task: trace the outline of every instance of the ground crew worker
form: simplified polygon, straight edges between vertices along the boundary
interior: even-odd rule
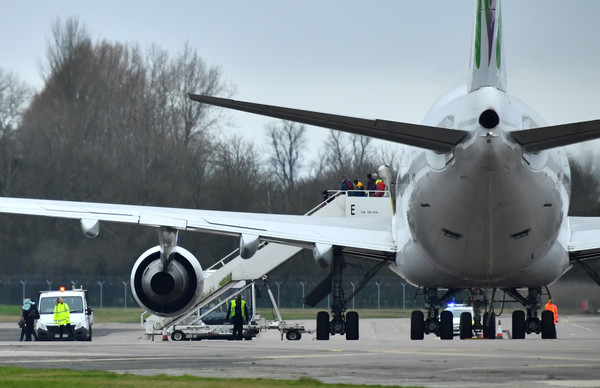
[[[74,340],[74,335],[73,330],[70,324],[70,310],[68,304],[63,302],[63,300],[60,296],[57,300],[57,303],[54,309],[54,323],[58,325],[59,329],[59,338],[62,339],[63,335],[64,327],[66,326],[69,332],[70,336],[70,340]]]
[[[547,304],[545,306],[545,310],[552,311],[554,315],[554,323],[555,325],[558,321],[557,305],[556,307],[556,305],[552,303],[552,299],[549,299]]]
[[[233,322],[233,339],[238,340],[242,340],[243,324],[246,318],[248,313],[247,309],[246,302],[242,299],[240,294],[238,294],[235,299],[231,301],[227,314],[226,319],[232,318]]]

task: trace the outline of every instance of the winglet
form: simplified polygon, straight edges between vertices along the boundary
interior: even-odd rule
[[[471,62],[471,75],[469,81],[468,88],[469,92],[476,90],[482,87],[494,87],[502,90],[506,90],[506,73],[504,65],[504,61],[502,39],[502,21],[500,7],[500,0],[478,0],[476,10]]]

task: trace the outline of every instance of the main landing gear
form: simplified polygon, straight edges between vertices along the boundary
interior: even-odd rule
[[[313,307],[329,294],[331,294],[331,315],[326,311],[321,311],[317,313],[316,332],[316,336],[317,340],[329,340],[330,336],[337,334],[346,336],[346,340],[359,340],[359,316],[357,312],[353,311],[347,312],[347,302],[353,298],[384,265],[388,264],[387,260],[383,260],[368,271],[353,292],[346,299],[343,287],[343,271],[346,266],[346,263],[340,251],[334,250],[331,266],[331,274],[320,283],[305,299],[306,304]]]
[[[496,316],[492,308],[487,309],[488,303],[485,289],[470,289],[470,298],[473,311],[473,315],[469,312],[463,312],[460,316],[458,331],[453,322],[453,314],[449,311],[440,311],[453,297],[463,290],[459,288],[448,289],[443,295],[439,296],[437,288],[424,288],[423,292],[426,315],[421,311],[416,310],[411,313],[411,340],[423,340],[425,334],[434,334],[443,340],[453,339],[453,335],[458,335],[461,339],[472,338],[474,334],[487,339],[496,339]],[[556,339],[556,332],[553,313],[549,311],[543,311],[540,318],[537,313],[542,307],[541,298],[542,292],[541,287],[528,288],[528,293],[526,297],[521,295],[517,289],[513,288],[501,289],[507,294],[523,305],[527,311],[517,310],[512,313],[512,339],[524,339],[526,334],[541,334],[542,339]],[[495,288],[489,305],[493,307]],[[482,317],[481,311],[485,311]]]
[[[527,309],[527,317],[523,310],[517,310],[512,313],[512,339],[524,339],[526,334],[541,334],[542,339],[556,339],[556,330],[554,322],[554,314],[550,311],[543,311],[541,315],[541,320],[538,316],[538,311],[542,308],[541,295],[541,287],[528,288],[528,293],[526,297],[522,296],[517,289],[502,289],[509,295],[521,303]]]
[[[411,315],[411,340],[423,340],[425,334],[434,334],[442,339],[453,339],[453,316],[451,312],[447,311],[442,311],[441,315],[438,310],[443,306],[463,289],[449,289],[441,297],[437,297],[437,288],[424,288],[425,307],[427,311],[427,318],[422,311],[418,310],[413,311]]]

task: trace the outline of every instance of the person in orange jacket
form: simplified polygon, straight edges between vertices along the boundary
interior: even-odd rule
[[[549,299],[547,304],[545,306],[545,310],[552,311],[554,315],[554,323],[555,325],[558,321],[558,316],[557,307],[556,305],[552,303],[552,299]]]

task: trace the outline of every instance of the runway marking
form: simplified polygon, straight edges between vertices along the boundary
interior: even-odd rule
[[[320,354],[316,354],[300,355],[299,354],[293,355],[269,356],[263,356],[249,357],[255,359],[284,359],[305,358],[333,357],[343,356],[345,357],[352,356],[361,356],[376,355],[376,352],[354,353],[346,353],[342,350],[332,350],[327,353]]]
[[[590,332],[594,332],[594,330],[580,325],[578,324],[573,324],[575,323],[571,324],[576,327]]]
[[[579,368],[586,367],[591,367],[595,368],[599,365],[596,363],[592,364],[558,364],[536,365],[527,365],[527,369],[534,368],[538,369],[555,368],[561,368],[566,367],[571,368],[575,367]],[[485,371],[495,367],[494,365],[489,367],[467,367],[461,368],[443,369],[444,372],[454,372],[469,371],[478,370]],[[509,366],[501,366],[500,368],[504,370],[512,368]],[[521,365],[516,365],[515,368],[521,368]]]
[[[75,357],[75,356],[71,359],[47,359],[19,360],[2,360],[0,363],[1,365],[8,364],[20,364],[43,363],[64,363],[62,362],[70,363],[74,362],[81,363],[87,362],[88,363],[94,362],[113,361],[140,361],[163,360],[172,360],[174,357],[138,357],[116,358],[94,358],[92,359]]]
[[[450,356],[476,357],[497,358],[506,358],[511,359],[515,358],[524,359],[534,359],[538,360],[541,359],[554,360],[577,361],[596,361],[600,363],[600,358],[583,358],[577,357],[551,356],[538,354],[532,355],[516,355],[512,354],[508,355],[504,355],[496,353],[491,354],[483,353],[466,353],[427,351],[427,352],[410,350],[367,350],[368,352],[383,353],[410,354],[415,353],[421,355]],[[481,351],[481,349],[472,349],[475,351]]]

